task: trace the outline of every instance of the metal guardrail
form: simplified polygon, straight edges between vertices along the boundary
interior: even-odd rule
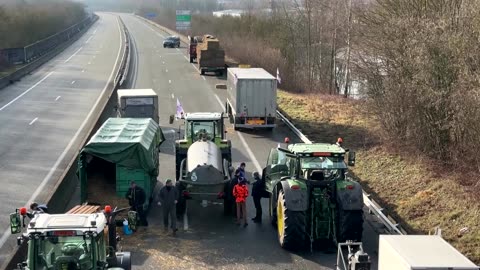
[[[376,203],[376,202],[369,198],[371,196],[364,191],[363,192],[364,205],[368,208],[370,213],[374,214],[384,225],[387,229],[390,234],[394,234],[405,235],[408,233],[400,227],[399,223],[395,222],[392,218],[387,216],[383,211],[385,210]],[[305,143],[312,144],[313,142],[306,137],[283,113],[277,110],[277,114],[280,118],[293,132],[297,136]]]

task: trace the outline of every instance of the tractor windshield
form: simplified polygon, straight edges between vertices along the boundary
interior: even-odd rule
[[[301,168],[304,169],[317,169],[321,170],[326,169],[346,169],[347,167],[343,159],[344,158],[336,158],[338,157],[333,158],[329,157],[303,157],[305,158],[301,158]]]
[[[94,269],[94,254],[96,250],[95,242],[93,242],[93,238],[85,239],[81,236],[41,236],[37,239],[31,240],[29,244],[29,257],[28,264],[31,269],[45,270],[50,269],[78,269],[85,270]]]
[[[200,140],[204,138],[207,140],[213,140],[215,136],[219,135],[219,129],[218,131],[219,126],[216,121],[198,121],[194,122],[191,122],[191,126],[190,127],[193,141],[194,141]]]

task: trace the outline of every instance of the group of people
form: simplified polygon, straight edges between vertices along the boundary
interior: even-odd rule
[[[245,171],[246,163],[241,163],[240,167],[236,170],[233,178],[232,179],[233,192],[232,192],[235,199],[236,206],[237,224],[241,226],[242,222],[244,227],[248,226],[247,217],[246,205],[246,201],[249,195],[249,190],[247,184],[251,184],[246,178]],[[254,172],[253,176],[255,181],[253,182],[252,193],[253,200],[256,210],[256,216],[252,220],[256,223],[261,223],[262,212],[261,203],[261,198],[268,198],[269,195],[265,188],[265,181],[260,176],[258,172]]]
[[[247,184],[250,184],[246,177],[245,171],[246,163],[241,163],[239,167],[235,170],[234,176],[232,177],[231,186],[233,186],[232,193],[235,200],[237,223],[239,225],[248,226],[247,218],[246,201],[249,195],[249,190]],[[178,202],[179,195],[179,191],[173,184],[172,180],[167,179],[165,185],[160,191],[158,195],[158,205],[163,207],[163,221],[166,231],[168,230],[169,220],[174,237],[178,231],[176,221],[176,206]],[[146,199],[146,192],[133,181],[130,182],[130,187],[125,196],[128,200],[132,211],[136,211],[139,217],[140,225],[148,226],[146,215],[143,207]],[[251,219],[256,223],[261,223],[262,211],[261,202],[261,198],[268,198],[269,194],[265,189],[265,181],[260,176],[258,172],[253,173],[254,180],[251,194],[256,210],[256,215]]]

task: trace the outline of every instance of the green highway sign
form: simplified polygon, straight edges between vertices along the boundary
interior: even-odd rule
[[[190,10],[176,10],[176,29],[179,30],[189,30],[191,27],[191,14]]]

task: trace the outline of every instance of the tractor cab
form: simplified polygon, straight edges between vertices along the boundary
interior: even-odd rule
[[[195,113],[186,113],[184,117],[184,136],[183,141],[189,144],[189,145],[196,141],[208,140],[217,143],[225,139],[225,130],[223,113],[212,113],[199,112]],[[173,123],[173,114],[170,118],[170,123]]]
[[[27,259],[18,265],[18,269],[42,270],[47,269],[76,269],[80,270],[99,269],[131,269],[130,252],[116,252],[116,242],[118,241],[115,230],[115,223],[107,221],[116,214],[114,209],[113,216],[111,211],[82,214],[55,214],[37,213],[31,214],[27,213],[26,208],[20,208],[10,215],[11,234],[23,233],[17,240],[18,245],[27,244]],[[27,228],[22,233],[23,227]],[[107,210],[111,209],[108,205]],[[27,217],[30,221],[26,222]]]
[[[305,144],[301,143],[288,145],[287,149],[281,148],[275,148],[271,150],[267,164],[263,174],[267,176],[267,188],[270,183],[272,188],[276,181],[286,177],[290,177],[303,180],[324,181],[344,180],[349,166],[355,166],[355,153],[347,151],[341,147],[335,144],[315,143],[317,144]],[[348,162],[345,162],[345,155],[347,155]]]

